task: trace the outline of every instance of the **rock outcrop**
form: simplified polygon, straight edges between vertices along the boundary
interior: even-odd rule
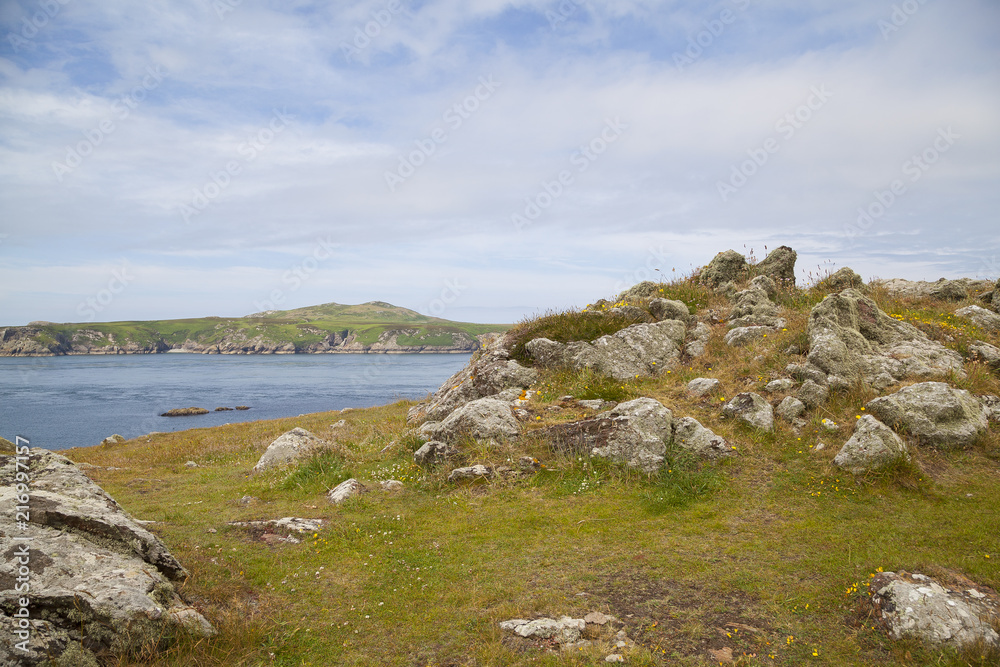
[[[852,288],[864,291],[867,289],[861,276],[848,267],[844,267],[817,282],[815,288],[827,292],[839,292],[845,289]]]
[[[945,644],[960,648],[980,642],[988,646],[1000,646],[1000,637],[989,623],[998,619],[998,602],[995,596],[978,590],[972,582],[967,581],[960,587],[950,588],[925,575],[902,572],[880,572],[869,582],[869,590],[876,617],[895,640],[910,635],[934,644]]]
[[[861,380],[880,388],[904,379],[927,379],[953,373],[964,375],[961,356],[928,338],[912,325],[892,318],[878,308],[875,302],[853,288],[828,296],[811,311],[808,329],[810,343],[809,362],[824,373],[831,387],[844,387]]]
[[[769,253],[766,258],[754,267],[754,272],[759,276],[766,276],[773,280],[778,286],[791,287],[795,286],[795,275],[794,271],[797,258],[797,253],[791,248],[787,246],[780,246]]]
[[[745,257],[741,254],[733,250],[727,250],[718,254],[700,271],[699,282],[710,287],[718,287],[728,282],[736,282],[746,277],[749,267]]]
[[[990,310],[974,305],[962,308],[955,311],[955,315],[968,320],[985,331],[992,333],[1000,332],[1000,315]]]
[[[592,342],[576,341],[565,344],[543,338],[533,339],[525,348],[539,366],[551,368],[566,367],[577,369],[588,368],[602,375],[607,375],[619,380],[631,379],[637,376],[650,377],[677,368],[686,335],[686,324],[679,320],[665,320],[660,322],[632,325],[613,334],[601,337]]]
[[[856,423],[854,434],[844,445],[833,461],[836,465],[855,474],[861,474],[890,465],[900,460],[909,458],[907,447],[900,437],[887,426],[870,415],[863,415]]]
[[[26,461],[30,474],[30,518],[24,526],[16,524],[14,511],[0,513],[0,616],[4,634],[16,640],[0,643],[0,664],[41,665],[69,650],[76,664],[95,664],[93,651],[121,654],[138,648],[149,637],[167,636],[181,629],[207,636],[215,631],[199,612],[181,600],[173,585],[188,575],[163,542],[126,513],[115,501],[65,457],[43,449],[32,449]],[[0,456],[0,502],[9,509],[19,504],[15,456]],[[19,638],[20,597],[30,597],[27,633]],[[24,640],[23,651],[15,645]]]
[[[925,382],[908,386],[893,394],[877,398],[865,404],[866,410],[886,424],[915,436],[921,444],[942,448],[961,448],[971,446],[988,428],[987,414],[982,402],[968,391],[956,389],[944,382]]]
[[[604,458],[647,473],[655,473],[662,465],[667,444],[672,438],[672,412],[653,398],[638,398],[618,405],[611,410],[599,414],[593,418],[565,424],[558,424],[541,431],[557,449]]]
[[[443,442],[432,440],[425,443],[413,453],[413,459],[416,464],[423,466],[429,466],[446,461],[457,456],[458,450],[453,446]]]
[[[253,469],[254,473],[268,469],[288,465],[314,454],[330,445],[305,429],[297,427],[275,439],[267,448]]]
[[[494,397],[487,397],[468,402],[452,412],[442,422],[427,422],[420,427],[420,434],[424,437],[445,442],[454,442],[463,437],[470,437],[475,439],[506,438],[515,438],[520,431],[517,421],[513,414],[510,403]]]
[[[960,301],[992,288],[991,282],[984,280],[974,280],[966,278],[951,280],[942,278],[935,282],[895,279],[880,281],[881,287],[891,294],[897,297],[914,298],[930,297],[946,301]]]

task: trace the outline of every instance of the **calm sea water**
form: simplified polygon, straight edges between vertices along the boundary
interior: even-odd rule
[[[423,398],[468,362],[469,355],[431,354],[234,355],[162,354],[154,355],[82,356],[30,358],[0,357],[0,435],[12,441],[18,435],[28,438],[33,446],[55,449],[95,445],[114,432],[130,438],[156,431],[173,431],[341,409],[347,407],[370,407],[405,398]],[[171,418],[157,416],[171,408],[198,406],[213,411],[206,415]],[[249,411],[213,412],[219,406],[232,408],[238,405],[251,406]]]

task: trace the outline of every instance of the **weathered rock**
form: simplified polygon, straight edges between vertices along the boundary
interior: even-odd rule
[[[267,520],[233,521],[227,523],[227,525],[246,528],[263,529],[276,532],[314,533],[324,528],[327,522],[322,519],[312,519],[296,517],[285,517],[277,519]]]
[[[393,493],[401,491],[404,487],[404,485],[401,481],[389,479],[391,480],[384,480],[379,483],[381,490],[388,493]]]
[[[719,380],[714,378],[696,378],[687,383],[687,392],[695,396],[702,396],[717,392],[721,390],[721,384]]]
[[[737,395],[726,404],[723,409],[723,415],[740,420],[756,428],[771,431],[773,427],[773,409],[766,399],[756,393],[745,392]]]
[[[766,275],[759,275],[751,280],[748,287],[753,288],[760,289],[764,291],[769,299],[773,299],[776,297],[778,288],[774,279]]]
[[[770,381],[764,388],[768,393],[779,393],[786,392],[792,389],[795,383],[791,379],[785,378]]]
[[[907,447],[900,437],[887,426],[870,415],[863,415],[856,423],[854,434],[844,445],[833,461],[836,465],[855,474],[862,474],[891,464],[899,460],[909,458]]]
[[[965,590],[948,588],[931,578],[920,574],[901,572],[879,572],[868,584],[875,615],[893,638],[899,639],[909,635],[933,643],[962,647],[980,642],[993,646],[1000,645],[1000,638],[989,622],[998,618],[998,601],[994,595],[983,593],[973,586],[961,586]]]
[[[523,638],[551,639],[560,644],[565,644],[579,641],[582,633],[586,627],[586,622],[582,619],[574,619],[566,615],[557,620],[549,618],[542,618],[534,620],[514,619],[506,621],[500,623],[500,628],[514,633]]]
[[[797,254],[793,249],[787,246],[780,246],[769,253],[766,258],[753,268],[758,275],[771,277],[779,285],[787,287],[795,286],[795,266]]]
[[[500,399],[487,397],[471,401],[456,409],[441,422],[427,422],[420,429],[420,434],[433,440],[448,442],[464,437],[471,437],[477,439],[502,438],[515,438],[519,433],[519,427],[510,405]]]
[[[334,504],[340,504],[351,498],[366,492],[365,488],[357,479],[351,478],[336,486],[336,487],[328,492],[327,499]]]
[[[164,545],[64,456],[38,448],[30,450],[27,463],[31,477],[31,517],[24,528],[15,523],[14,511],[0,513],[0,605],[0,624],[5,637],[14,637],[20,598],[26,593],[15,588],[19,566],[30,569],[30,640],[25,653],[13,647],[18,640],[0,642],[0,664],[34,665],[65,657],[63,664],[96,664],[92,651],[106,650],[119,654],[138,649],[148,635],[158,636],[180,626],[207,637],[215,631],[200,613],[180,600],[171,581],[182,581],[188,574]],[[17,505],[16,457],[0,455],[0,503],[11,509]]]
[[[843,267],[820,281],[815,285],[815,289],[823,290],[827,292],[839,292],[845,289],[852,288],[864,291],[866,288],[864,281],[861,276],[848,267]]]
[[[993,395],[984,395],[980,397],[980,401],[984,409],[984,411],[989,421],[1000,422],[1000,397]]]
[[[880,285],[889,293],[897,297],[916,298],[930,297],[948,301],[960,301],[966,299],[970,294],[989,289],[991,284],[988,280],[973,280],[966,278],[951,280],[942,278],[935,282],[912,281],[901,279],[896,279],[881,281]]]
[[[656,319],[647,311],[637,306],[626,304],[627,305],[617,306],[607,310],[607,314],[620,317],[634,323],[652,322]]]
[[[776,414],[787,421],[792,422],[803,414],[806,409],[806,405],[798,399],[791,396],[786,396],[779,404],[775,410]]]
[[[489,478],[492,476],[492,471],[481,463],[473,466],[457,468],[451,471],[447,478],[449,482],[455,482]]]
[[[749,266],[744,256],[732,249],[719,253],[700,271],[699,283],[713,287],[717,287],[727,282],[737,281],[745,278],[749,270]]]
[[[785,371],[800,381],[812,380],[818,384],[825,384],[828,376],[819,368],[809,363],[803,364],[796,364],[792,363],[787,365]]]
[[[197,407],[189,407],[187,408],[178,408],[169,410],[166,412],[161,414],[160,416],[167,417],[192,416],[208,414],[209,410]]]
[[[691,319],[691,316],[688,307],[681,301],[658,298],[649,302],[649,311],[656,321],[668,320],[672,319],[687,322]]]
[[[533,340],[526,345],[526,349],[538,365],[545,367],[561,367],[566,366],[577,369],[588,368],[596,372],[622,380],[629,379],[639,376],[652,376],[677,367],[686,332],[685,324],[678,320],[665,320],[660,322],[632,325],[613,334],[596,339],[591,343],[580,341],[563,344],[542,338]]]
[[[449,444],[439,441],[433,440],[425,443],[418,449],[414,452],[413,457],[415,463],[424,466],[428,466],[448,460],[458,455],[458,449]]]
[[[973,305],[962,308],[955,311],[955,315],[970,321],[977,326],[988,332],[995,333],[1000,331],[1000,315],[994,312],[981,307]]]
[[[990,366],[993,370],[1000,371],[1000,348],[981,341],[977,341],[969,346],[970,356],[975,360],[980,361]]]
[[[829,375],[842,379],[836,384],[848,384],[861,380],[871,382],[884,374],[896,380],[911,378],[922,379],[945,375],[952,372],[964,375],[961,356],[928,338],[912,325],[893,319],[879,309],[873,301],[854,288],[828,296],[811,311],[808,328],[810,343],[809,362]]]
[[[587,409],[597,411],[609,409],[618,404],[612,401],[606,401],[602,399],[586,399],[575,401],[578,405]]]
[[[685,344],[683,350],[686,355],[691,358],[695,358],[705,354],[711,335],[711,328],[703,322],[699,322],[691,327],[688,333],[689,342]]]
[[[971,446],[988,427],[986,411],[979,399],[966,390],[956,389],[944,382],[925,382],[908,386],[891,395],[877,398],[866,404],[866,410],[883,422],[897,430],[902,429],[916,437],[921,444],[942,448],[959,448]]]
[[[734,328],[725,334],[724,341],[727,345],[737,347],[745,346],[762,339],[775,330],[771,327],[767,326],[746,326]]]
[[[101,441],[100,446],[109,446],[127,441],[125,438],[119,434],[114,434],[107,437]]]
[[[673,423],[673,438],[675,444],[699,456],[713,459],[733,455],[733,449],[724,439],[705,427],[695,419],[690,417],[677,418]]]
[[[487,341],[485,347],[474,355],[466,367],[454,374],[426,401],[419,403],[408,411],[407,422],[413,424],[426,420],[440,421],[457,408],[476,399],[493,396],[509,388],[527,389],[537,378],[537,371],[520,365],[517,361],[510,359],[509,340],[507,336],[498,336]]]
[[[829,389],[826,387],[811,380],[806,380],[799,389],[796,396],[807,406],[811,408],[815,408],[825,403],[829,396]]]
[[[739,327],[764,326],[777,329],[786,326],[786,320],[780,317],[782,308],[770,300],[767,288],[774,289],[773,283],[767,278],[762,278],[755,279],[751,286],[735,295],[735,303],[729,315],[729,325],[734,328]]]
[[[672,412],[657,401],[650,398],[638,398],[618,405],[613,409],[586,420],[552,426],[542,431],[550,440],[555,448],[605,458],[648,473],[656,472],[662,465],[667,444],[672,436]]]
[[[275,439],[267,448],[253,469],[254,473],[268,469],[291,464],[305,457],[314,454],[329,445],[307,430],[297,427]]]

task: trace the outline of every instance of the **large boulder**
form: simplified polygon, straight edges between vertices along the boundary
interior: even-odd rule
[[[898,430],[903,429],[917,438],[920,443],[940,448],[960,448],[970,446],[988,427],[986,411],[979,399],[966,390],[956,389],[944,382],[925,382],[908,386],[893,394],[877,398],[865,404],[866,410],[883,422]]]
[[[592,342],[576,341],[565,344],[542,338],[529,341],[525,348],[538,365],[544,367],[570,367],[576,369],[588,368],[603,375],[607,375],[619,380],[652,376],[677,368],[681,349],[686,336],[686,325],[680,320],[665,320],[660,322],[632,325],[613,334],[601,337]]]
[[[844,445],[833,461],[836,465],[855,474],[863,474],[869,471],[883,468],[900,460],[909,458],[907,447],[900,437],[887,426],[870,415],[863,415],[856,423],[854,434]]]
[[[912,325],[896,320],[880,310],[874,302],[855,289],[848,289],[828,296],[811,311],[808,329],[810,343],[809,362],[826,374],[831,385],[847,385],[860,380],[882,386],[889,382],[911,378],[926,379],[945,375],[952,372],[964,376],[962,357],[958,353],[932,341]]]
[[[977,326],[988,332],[995,333],[1000,332],[1000,315],[994,312],[979,306],[972,305],[955,311],[955,315],[970,321]]]
[[[537,380],[537,372],[533,369],[524,367],[510,357],[510,339],[504,334],[487,341],[485,347],[475,354],[467,365],[446,381],[429,399],[418,404],[410,409],[407,416],[408,423],[415,424],[425,420],[440,421],[458,407],[476,399],[493,396],[511,388],[526,389]]]
[[[998,602],[994,595],[979,591],[972,582],[967,580],[952,588],[922,574],[901,572],[878,572],[868,584],[875,616],[893,638],[900,639],[906,636],[913,636],[931,643],[949,645],[959,648],[979,643],[988,646],[1000,646],[1000,637],[990,624],[998,619]]]
[[[697,419],[689,417],[683,417],[673,421],[673,438],[674,444],[701,457],[714,459],[733,455],[733,449],[726,440],[701,424]]]
[[[787,246],[780,246],[769,253],[766,258],[754,267],[758,275],[771,277],[779,286],[791,287],[795,286],[795,266],[797,254],[793,249]]]
[[[688,322],[692,317],[686,304],[677,300],[670,300],[663,298],[657,298],[649,302],[648,307],[650,314],[654,317],[656,321],[660,321],[673,319]]]
[[[737,395],[726,404],[723,409],[723,415],[728,417],[737,419],[753,427],[768,431],[773,430],[774,423],[773,414],[773,408],[767,400],[758,394],[750,392],[745,392]]]
[[[700,271],[699,283],[712,287],[717,287],[727,282],[734,282],[745,278],[749,270],[749,266],[744,256],[732,249],[719,253]]]
[[[452,412],[442,422],[426,422],[420,429],[421,435],[437,441],[452,442],[463,437],[471,437],[476,439],[503,438],[513,438],[519,434],[519,426],[509,403],[497,398],[488,397],[470,401]]]
[[[252,470],[258,472],[268,469],[288,465],[314,454],[329,445],[307,430],[297,427],[281,435],[270,444]]]
[[[63,456],[43,449],[31,449],[26,462],[30,479],[30,518],[23,524],[15,522],[14,507],[21,503],[17,484],[18,458],[0,454],[0,504],[11,511],[0,512],[0,623],[4,636],[13,640],[0,642],[0,665],[43,665],[67,652],[65,664],[97,664],[91,651],[120,654],[139,650],[148,636],[167,637],[181,628],[208,637],[216,632],[203,616],[179,597],[173,582],[182,582],[188,575],[163,542],[123,510],[118,503]],[[15,587],[25,579],[23,567],[30,573],[30,617],[26,634],[18,616],[26,592]]]
[[[672,436],[672,412],[653,398],[639,398],[619,404],[611,410],[599,414],[593,418],[565,424],[557,424],[542,431],[549,439],[553,446],[559,450],[600,457],[649,473],[654,473],[662,466],[666,447]]]

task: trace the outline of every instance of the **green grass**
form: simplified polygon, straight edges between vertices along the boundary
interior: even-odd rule
[[[175,637],[159,652],[107,658],[108,664],[221,665],[597,665],[612,651],[607,644],[566,655],[508,637],[497,628],[500,620],[606,612],[619,618],[636,647],[624,650],[629,665],[715,665],[707,650],[728,646],[741,666],[858,665],[992,665],[1000,661],[997,649],[955,650],[890,639],[868,615],[863,585],[879,567],[943,576],[956,571],[984,587],[1000,588],[1000,505],[1000,432],[995,423],[973,449],[941,452],[911,444],[913,461],[863,477],[848,476],[831,463],[874,391],[863,385],[833,395],[826,405],[805,414],[807,424],[798,432],[779,419],[774,433],[763,433],[721,418],[723,400],[741,391],[758,391],[798,357],[784,352],[791,343],[804,344],[808,310],[815,296],[789,293],[788,329],[741,349],[722,344],[725,327],[715,327],[707,355],[661,376],[620,383],[588,372],[543,371],[527,408],[531,416],[522,438],[496,443],[461,442],[462,457],[452,465],[479,463],[516,469],[522,456],[538,460],[538,470],[464,485],[446,483],[451,464],[421,470],[411,456],[421,442],[404,420],[411,403],[151,436],[111,446],[69,450],[70,458],[103,466],[89,472],[127,511],[150,524],[192,574],[181,591],[220,631],[213,640]],[[565,395],[616,400],[652,395],[680,416],[692,416],[737,447],[733,458],[706,463],[670,447],[664,472],[651,478],[583,455],[554,452],[536,430],[594,414],[557,400]],[[297,425],[324,437],[340,419],[337,450],[283,470],[253,475],[249,472],[270,441]],[[325,518],[328,526],[299,544],[268,545],[226,522],[285,516]],[[974,332],[948,316],[964,304],[899,302],[876,294],[887,313],[920,315],[929,332],[956,349]],[[560,313],[519,325],[521,338],[567,330],[597,337],[604,324],[584,313]],[[967,378],[954,383],[980,393],[1000,394],[1000,378],[979,364],[966,363]],[[370,491],[336,508],[326,501],[325,491],[349,476],[365,481]],[[717,395],[693,399],[684,388],[690,378],[718,377],[723,387]],[[384,493],[376,483],[391,478],[405,483],[399,493]],[[835,433],[822,428],[823,417],[842,425]]]

